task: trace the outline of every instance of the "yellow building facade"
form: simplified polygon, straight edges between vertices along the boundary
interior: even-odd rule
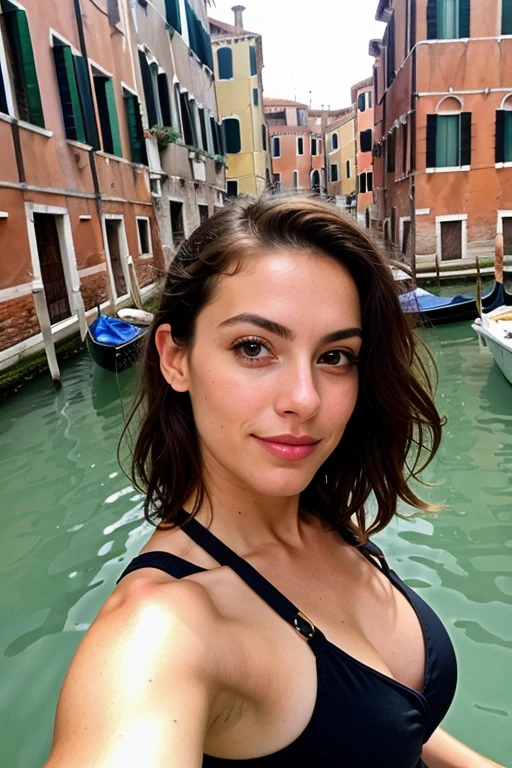
[[[339,118],[325,126],[324,133],[324,141],[326,160],[327,184],[327,194],[335,198],[337,203],[341,207],[349,209],[355,207],[356,201],[357,178],[356,169],[355,118],[355,110],[349,106]]]
[[[243,29],[241,5],[235,7],[235,26],[213,19],[209,20],[214,63],[214,71],[218,113],[222,121],[227,163],[228,196],[232,197],[242,194],[259,194],[267,188],[271,180],[271,168],[267,129],[264,116],[262,75],[263,61],[261,36]]]

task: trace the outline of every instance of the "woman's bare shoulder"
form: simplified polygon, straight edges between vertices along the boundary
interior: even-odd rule
[[[215,649],[223,646],[224,622],[204,587],[188,580],[162,583],[149,577],[137,579],[122,589],[118,588],[106,602],[81,643],[65,679],[58,706],[53,747],[48,766],[111,764],[136,748],[140,765],[160,765],[160,756],[170,765],[183,749],[191,753],[190,762],[182,765],[195,765],[200,756],[211,718],[218,717],[223,688],[222,675],[226,666]],[[156,749],[158,744],[158,759],[149,759],[149,753]],[[176,724],[170,731],[169,723]]]

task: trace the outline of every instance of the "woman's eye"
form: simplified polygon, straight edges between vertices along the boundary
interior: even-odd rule
[[[256,339],[246,339],[235,343],[232,348],[238,356],[244,360],[249,360],[256,361],[265,359],[269,353],[267,346],[262,342]]]
[[[319,362],[334,367],[338,367],[349,366],[357,363],[357,358],[350,353],[339,350],[332,350],[325,353],[320,357]]]

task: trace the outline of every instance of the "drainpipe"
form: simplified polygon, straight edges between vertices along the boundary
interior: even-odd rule
[[[416,213],[415,190],[416,152],[416,121],[417,81],[417,49],[415,43],[412,51],[411,96],[411,102],[410,106],[411,116],[411,160],[410,183],[410,226],[409,237],[412,260],[411,267],[412,267],[413,289],[417,287],[416,243]]]
[[[107,262],[108,246],[104,225],[104,214],[102,197],[97,170],[95,150],[92,146],[89,151],[89,160],[97,210],[99,218],[106,263]],[[88,67],[88,59],[82,14],[80,4],[80,0],[73,0],[74,4],[75,17],[77,26],[79,41],[80,52],[84,59]],[[106,280],[106,289],[110,310],[113,311],[115,307],[115,303],[107,263]],[[90,75],[87,79],[92,103],[94,104],[94,100],[90,78]]]

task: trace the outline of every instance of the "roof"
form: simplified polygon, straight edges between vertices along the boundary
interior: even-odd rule
[[[373,87],[373,77],[370,77],[353,85],[351,89],[351,97],[353,102],[355,102],[357,93],[361,89],[369,87]]]
[[[294,106],[303,108],[307,108],[308,105],[293,100],[285,99],[280,99],[264,97],[263,101],[265,107],[282,106]]]
[[[351,109],[351,110],[341,117],[331,123],[327,123],[325,127],[324,126],[324,131],[327,133],[336,129],[344,125],[352,120],[355,120],[355,110]]]
[[[234,36],[245,36],[249,35],[254,36],[259,36],[259,33],[251,32],[241,27],[238,27],[225,22],[208,17],[209,24],[217,27],[222,30],[224,34]],[[216,33],[212,33],[212,35],[214,38]]]

